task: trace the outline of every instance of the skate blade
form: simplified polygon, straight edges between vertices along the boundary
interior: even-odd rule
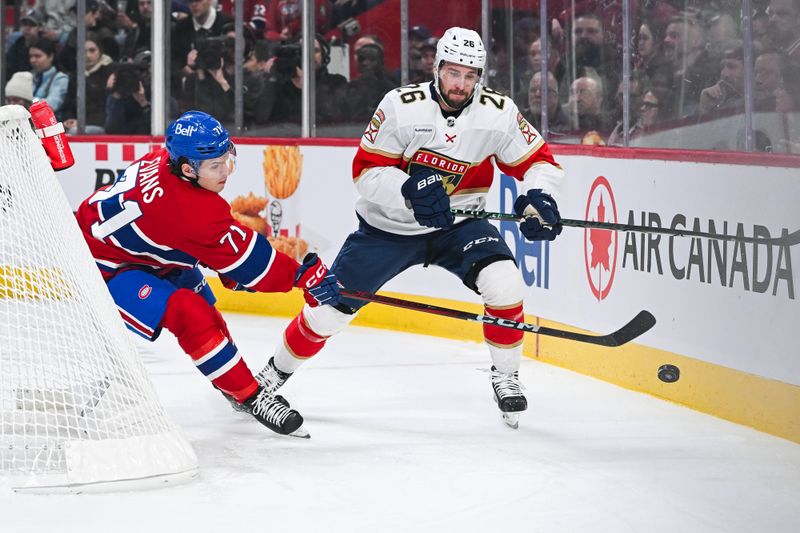
[[[298,438],[306,439],[310,439],[310,433],[306,430],[304,426],[301,425],[300,427],[293,432],[288,434],[287,436]]]
[[[504,423],[513,429],[518,429],[519,425],[519,413],[503,412],[502,416]]]

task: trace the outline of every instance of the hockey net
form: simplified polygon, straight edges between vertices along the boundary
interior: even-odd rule
[[[6,474],[12,488],[46,492],[127,489],[190,479],[197,475],[197,458],[181,430],[168,419],[84,241],[66,199],[40,143],[30,126],[28,112],[20,106],[0,107],[0,473]]]

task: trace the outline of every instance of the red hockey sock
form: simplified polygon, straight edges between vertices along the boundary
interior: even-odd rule
[[[227,333],[227,327],[220,314],[201,297],[190,290],[180,289],[170,297],[161,325],[173,333],[184,351],[189,354],[200,371],[217,387],[241,402],[250,397],[258,389],[258,384]]]
[[[316,334],[307,324],[302,312],[286,327],[284,334],[284,344],[288,351],[295,357],[299,359],[307,359],[317,354],[325,345],[327,338]]]
[[[524,333],[518,330],[485,324],[483,326],[484,336],[487,343],[500,348],[510,348],[518,346],[522,343]],[[518,321],[524,321],[523,306],[521,304],[512,307],[502,308],[492,308],[488,306],[484,307],[486,315],[498,318],[503,318]]]

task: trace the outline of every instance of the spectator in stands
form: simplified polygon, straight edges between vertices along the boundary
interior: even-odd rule
[[[645,20],[639,27],[634,45],[633,71],[638,72],[647,77],[653,85],[660,85],[666,87],[671,86],[673,74],[671,64],[666,61],[662,51],[663,35],[662,28],[657,24]]]
[[[409,83],[421,83],[426,80],[422,71],[422,54],[420,50],[416,48],[409,48],[408,55],[408,63],[409,75],[408,77]],[[399,69],[398,71],[398,77],[399,75]]]
[[[184,100],[184,107],[187,111],[192,109],[202,111],[217,117],[223,124],[231,122],[234,116],[234,103],[233,76],[226,74],[227,61],[225,55],[225,49],[223,40],[209,40],[198,43],[197,53],[194,62],[194,70],[184,78],[184,83],[182,92]]]
[[[212,6],[212,0],[189,0],[188,5],[191,15],[177,22],[174,27],[172,35],[172,89],[176,95],[182,94],[181,78],[190,75],[195,68],[195,61],[197,57],[199,48],[203,47],[205,42],[211,38],[221,36],[224,25],[233,21],[229,16],[216,10]]]
[[[86,10],[84,19],[86,30],[93,32],[103,48],[110,46],[112,50],[108,55],[114,59],[118,58],[118,45],[114,36],[114,31],[105,26],[101,26],[98,22],[101,16],[100,5],[97,0],[85,0]],[[75,72],[77,68],[77,28],[73,28],[69,33],[63,46],[57,57],[56,63],[62,71],[71,74]]]
[[[381,39],[377,35],[371,34],[367,34],[359,37],[354,43],[352,47],[354,56],[354,58],[359,49],[363,46],[367,44],[373,44],[379,47],[382,52],[384,49],[384,45]]]
[[[766,50],[757,56],[754,66],[754,101],[756,109],[760,111],[774,111],[776,108],[776,92],[784,87],[783,73],[787,56],[776,50]]]
[[[784,52],[787,56],[796,60],[800,60],[800,0],[770,0],[767,12],[769,19],[769,30],[774,46]]]
[[[120,54],[121,58],[133,58],[140,50],[149,50],[151,47],[151,32],[153,0],[130,0],[126,11],[120,11],[117,16],[117,25],[124,33],[124,39],[121,48]]]
[[[108,92],[108,80],[113,70],[111,58],[103,53],[102,45],[98,36],[91,32],[86,35],[85,48],[85,61],[86,65],[85,78],[86,125],[84,130],[88,134],[104,134],[106,108],[105,104]],[[68,133],[73,134],[77,132],[77,75],[73,73],[70,77],[68,95],[63,113],[64,125],[68,129]]]
[[[363,122],[370,119],[375,109],[385,94],[397,86],[396,81],[387,75],[384,68],[384,61],[383,50],[375,44],[366,44],[357,51],[357,59],[359,78],[350,83],[347,100],[350,108],[348,116],[351,121]]]
[[[265,31],[264,35],[266,39],[276,41],[289,41],[294,40],[299,36],[302,29],[302,0],[273,0],[268,3],[265,18]],[[325,33],[329,27],[332,10],[332,2],[328,0],[315,0],[316,30],[321,33]]]
[[[555,76],[552,72],[548,72],[548,86],[547,101],[548,123],[548,131],[550,135],[558,135],[570,130],[570,126],[565,112],[560,104],[559,87]],[[542,76],[541,71],[534,73],[529,84],[528,97],[528,105],[523,114],[536,129],[541,131],[542,97],[541,82]]]
[[[427,27],[420,25],[412,26],[408,31],[408,43],[409,49],[413,49],[420,50],[425,41],[431,38],[431,34]]]
[[[419,48],[422,55],[421,66],[423,81],[432,81],[434,77],[435,61],[436,50],[438,41],[435,37],[431,37]]]
[[[771,39],[769,32],[769,18],[765,11],[757,11],[752,18],[752,28],[753,48],[755,53],[757,54],[770,47]]]
[[[21,35],[9,46],[6,52],[6,76],[10,78],[14,73],[22,71],[30,71],[31,67],[29,59],[29,48],[32,43],[39,38],[41,27],[41,16],[34,10],[30,10],[20,18]]]
[[[35,98],[46,100],[56,115],[60,119],[68,88],[69,80],[68,75],[57,70],[54,64],[56,49],[55,43],[47,38],[39,38],[30,45],[29,52],[29,58],[31,65],[31,71],[33,75],[33,93]]]
[[[546,40],[548,48],[547,70],[554,75],[559,87],[559,95],[565,95],[569,93],[569,87],[564,85],[566,82],[566,68],[564,64],[559,46],[548,36]],[[533,72],[541,72],[541,38],[539,37],[532,42],[528,51],[529,61]]]
[[[716,82],[717,74],[716,64],[712,67],[712,62],[706,48],[706,40],[704,28],[696,18],[691,16],[682,16],[672,19],[667,27],[663,44],[665,57],[670,62],[673,74],[671,89],[676,99],[674,107],[678,117],[687,117],[697,112],[700,92]]]
[[[487,67],[485,77],[488,86],[497,91],[506,94],[510,94],[510,86],[509,63],[507,49],[505,43],[501,40],[492,38],[487,47],[488,54],[487,61]]]
[[[529,55],[530,49],[533,42],[539,38],[539,23],[537,18],[526,16],[517,19],[514,23],[513,40],[514,71],[515,75],[514,86],[514,97],[516,102],[520,107],[524,107],[527,97],[530,80],[534,72],[540,70],[540,65],[532,65]]]
[[[644,93],[639,111],[639,124],[643,133],[647,132],[659,124],[674,118],[674,110],[668,90],[660,87],[652,87]]]
[[[712,59],[720,59],[724,53],[742,42],[739,30],[738,23],[730,13],[726,12],[719,12],[712,15],[708,22],[707,41],[707,49]]]
[[[14,74],[5,86],[5,105],[20,105],[29,109],[33,99],[33,80],[31,72],[20,71]]]
[[[632,124],[640,107],[643,94],[650,87],[649,80],[645,74],[639,71],[633,71],[629,80],[629,100],[630,118]],[[612,123],[616,124],[614,130],[610,136],[608,144],[611,144],[617,137],[621,138],[623,134],[624,93],[624,83],[621,81],[618,86],[611,111]]]
[[[318,33],[314,39],[315,51],[314,58],[316,70],[315,74],[316,92],[315,104],[317,124],[329,124],[341,121],[347,116],[347,81],[342,75],[330,73],[327,69],[330,58],[330,44]],[[289,122],[299,124],[301,119],[302,103],[302,73],[300,57],[300,45],[299,40],[284,52],[280,52],[272,68],[278,76],[274,84],[275,100],[269,122],[285,123]]]
[[[150,134],[150,104],[147,98],[144,83],[145,76],[141,66],[134,63],[124,63],[119,65],[115,73],[109,78],[110,92],[106,100],[106,118],[105,129],[107,134]]]
[[[570,99],[567,105],[568,115],[568,122],[571,131],[579,132],[596,131],[605,139],[611,131],[611,119],[604,107],[604,89],[602,81],[594,77],[584,76],[574,81],[571,86]]]
[[[270,4],[275,3],[270,0],[244,0],[243,13],[245,25],[252,33],[254,39],[265,39],[266,17]],[[235,0],[220,0],[218,9],[233,18],[235,18]]]
[[[435,59],[437,38],[431,37],[424,42],[418,47],[409,47],[409,83],[426,83],[433,80],[433,72]],[[398,70],[395,77],[400,79],[400,71]]]
[[[587,77],[596,77],[602,87],[616,87],[620,81],[621,60],[615,46],[607,41],[602,17],[594,13],[584,13],[577,16],[572,29],[572,46],[574,46],[574,55],[567,55],[567,72],[575,72],[576,78]]]
[[[739,45],[725,51],[720,62],[720,71],[719,80],[713,85],[702,90],[700,94],[699,105],[700,114],[705,114],[722,110],[734,110],[744,112],[744,62],[742,45]]]
[[[33,8],[42,18],[42,36],[55,42],[62,45],[71,31],[76,27],[76,14],[74,10],[77,0],[36,0]]]

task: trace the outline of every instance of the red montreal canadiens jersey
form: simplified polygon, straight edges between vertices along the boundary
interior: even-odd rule
[[[273,249],[265,238],[234,220],[230,213],[230,205],[217,193],[203,189],[169,171],[168,152],[163,148],[148,154],[131,165],[111,185],[98,190],[80,205],[76,215],[91,252],[105,279],[109,279],[122,270],[133,268],[150,268],[158,275],[163,275],[174,269],[192,269],[200,263],[256,291],[268,292],[287,291],[292,288],[298,263]]]
[[[391,91],[385,95],[363,135],[353,163],[353,176],[359,196],[355,210],[371,226],[393,233],[411,235],[427,233],[436,229],[422,227],[417,223],[400,192],[403,182],[415,171],[423,167],[435,168],[442,177],[453,208],[484,210],[486,195],[494,178],[494,163],[505,173],[523,182],[520,191],[539,188],[558,200],[563,171],[553,158],[547,145],[536,130],[524,119],[511,99],[488,88],[478,86],[471,102],[457,116],[445,117],[434,95],[432,83],[410,85]]]

